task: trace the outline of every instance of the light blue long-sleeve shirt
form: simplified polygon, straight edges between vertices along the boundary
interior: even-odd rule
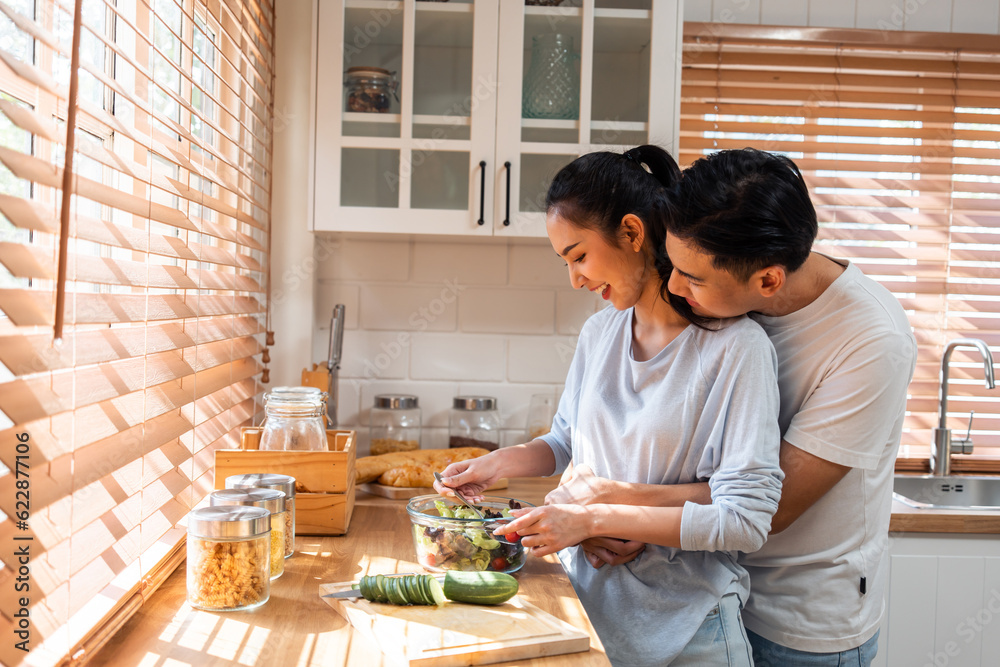
[[[709,481],[713,500],[711,505],[686,504],[681,519],[681,549],[649,545],[639,557],[623,566],[592,568],[578,546],[563,550],[559,556],[614,665],[664,665],[679,654],[721,596],[735,591],[745,603],[750,585],[745,569],[736,562],[737,552],[758,550],[765,541],[780,494],[778,399],[775,352],[761,326],[744,317],[723,321],[719,330],[707,331],[691,325],[649,361],[637,362],[631,356],[633,312],[607,308],[589,318],[581,333],[551,432],[543,437],[555,453],[557,475],[570,462],[589,465],[597,476],[633,483],[672,484]]]

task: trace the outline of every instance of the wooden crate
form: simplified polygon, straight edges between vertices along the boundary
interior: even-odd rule
[[[355,479],[356,431],[327,429],[328,451],[259,451],[261,427],[249,427],[242,430],[241,450],[221,449],[215,451],[215,489],[225,488],[225,479],[233,475],[260,473],[271,473],[288,475],[296,479],[296,535],[341,535],[347,533],[355,501]]]

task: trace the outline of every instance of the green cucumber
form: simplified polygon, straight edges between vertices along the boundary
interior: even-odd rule
[[[443,587],[432,575],[387,576],[383,575],[362,576],[357,587],[362,596],[367,600],[398,605],[442,605],[448,600],[473,604],[494,605],[504,603],[518,592],[518,581],[508,574],[489,571],[476,572],[448,571],[445,575]]]
[[[444,596],[449,600],[468,603],[490,605],[500,604],[512,598],[518,591],[518,581],[512,576],[505,573],[489,571],[468,572],[462,571],[450,570],[446,572],[443,587]]]

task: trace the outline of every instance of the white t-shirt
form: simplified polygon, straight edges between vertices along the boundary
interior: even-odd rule
[[[776,357],[764,331],[745,316],[720,323],[716,332],[690,325],[650,360],[636,361],[632,355],[632,309],[621,312],[609,307],[590,317],[582,329],[551,432],[543,437],[556,456],[556,472],[561,472],[569,461],[590,466],[596,475],[626,482],[647,484],[710,483],[712,505],[685,504],[681,522],[681,549],[650,545],[634,560],[622,566],[593,569],[576,546],[560,551],[560,558],[614,665],[664,665],[677,656],[701,625],[707,613],[726,593],[735,593],[745,602],[749,580],[735,552],[758,548],[767,535],[780,493],[778,406]]]
[[[815,652],[844,651],[861,645],[877,632],[883,610],[883,593],[888,573],[888,537],[894,464],[902,430],[908,386],[916,363],[916,342],[903,309],[890,292],[849,263],[836,260],[847,268],[816,301],[789,315],[778,317],[753,316],[769,335],[779,358],[778,378],[781,403],[779,421],[784,440],[808,453],[853,469],[787,529],[769,537],[762,550],[740,557],[751,576],[751,597],[742,615],[747,628],[770,640],[793,649]]]

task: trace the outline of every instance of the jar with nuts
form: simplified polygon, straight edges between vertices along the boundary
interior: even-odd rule
[[[222,489],[211,492],[210,497],[210,506],[247,506],[262,507],[271,513],[270,552],[270,580],[276,579],[284,573],[284,558],[286,539],[286,506],[285,495],[282,491],[262,488],[248,488],[246,489]]]
[[[270,597],[270,512],[262,507],[218,506],[195,509],[189,514],[187,548],[187,601],[192,607],[212,611],[228,611],[252,609],[264,604]]]

